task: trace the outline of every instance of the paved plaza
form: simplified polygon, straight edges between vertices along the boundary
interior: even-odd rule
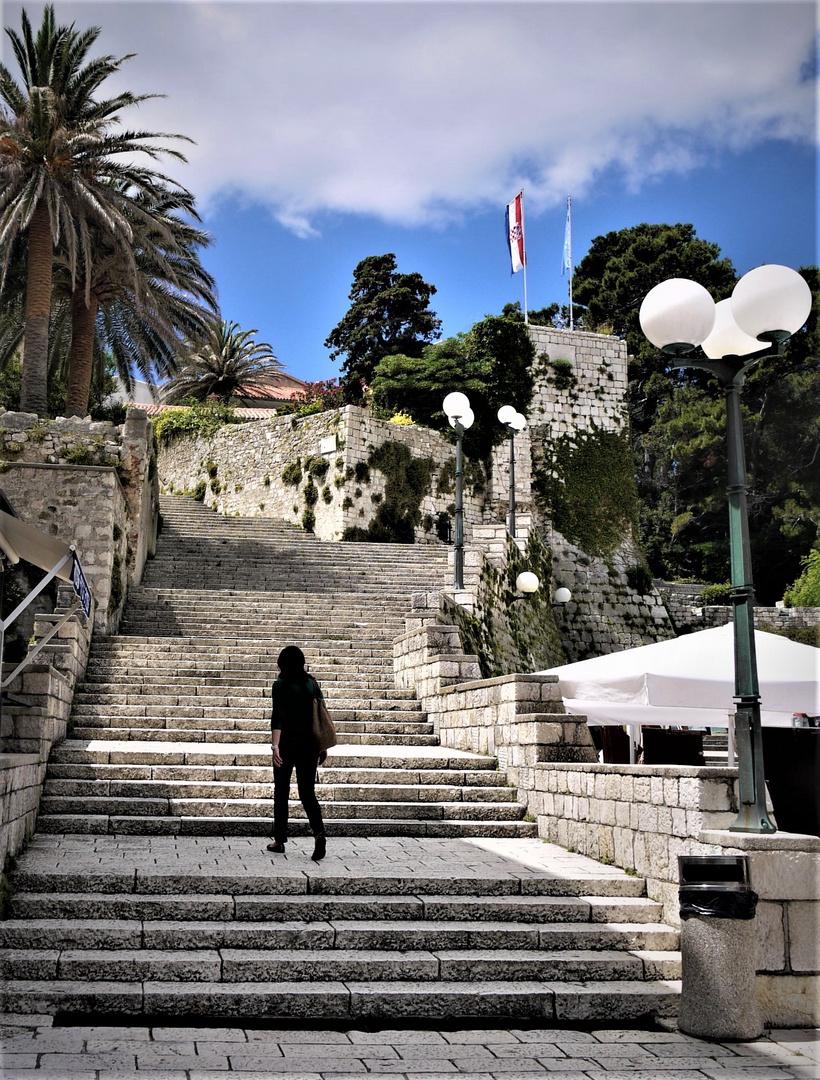
[[[32,1080],[37,1075],[74,1080],[216,1080],[228,1076],[253,1080],[345,1080],[374,1074],[423,1080],[457,1076],[469,1080],[528,1080],[547,1073],[568,1080],[815,1080],[820,1074],[820,1033],[813,1030],[774,1031],[751,1043],[708,1043],[671,1030],[533,1028],[437,1030],[433,1029],[329,1030],[193,1027],[53,1027],[51,1017],[16,1017],[0,1016],[0,1074],[4,1080]]]

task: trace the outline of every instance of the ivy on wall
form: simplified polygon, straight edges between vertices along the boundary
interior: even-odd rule
[[[354,526],[346,528],[341,539],[351,541],[414,543],[415,529],[421,521],[421,503],[424,496],[430,493],[435,461],[431,458],[414,458],[406,444],[391,440],[372,450],[366,464],[367,474],[361,469],[362,483],[372,468],[382,473],[386,481],[383,501],[379,504],[374,518],[367,528]]]
[[[478,588],[474,614],[453,604],[451,610],[455,623],[459,627],[465,653],[476,654],[484,679],[516,672],[534,672],[562,664],[566,660],[559,631],[552,614],[552,558],[550,550],[536,533],[531,532],[524,554],[508,539],[504,568],[499,568],[486,561],[483,567]],[[540,579],[540,588],[536,593],[516,601],[515,579],[524,570],[533,571]]]
[[[637,518],[638,500],[633,461],[628,434],[594,427],[591,431],[563,435],[545,445],[541,464],[533,470],[533,491],[549,514],[555,529],[589,555],[606,557],[612,554]]]

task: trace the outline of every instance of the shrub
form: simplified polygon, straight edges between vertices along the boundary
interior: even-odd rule
[[[706,586],[703,590],[701,595],[701,599],[704,606],[721,605],[728,605],[730,601],[731,582],[726,582],[721,584],[714,584]]]
[[[301,521],[302,526],[305,531],[311,533],[315,531],[315,515],[313,509],[309,506],[305,508]]]
[[[225,424],[243,422],[236,417],[234,408],[226,405],[209,403],[187,407],[167,407],[154,421],[154,431],[159,442],[165,444],[174,439],[189,436],[209,437]]]
[[[415,424],[413,417],[408,413],[404,411],[397,411],[389,418],[389,422],[401,426],[411,426]]]
[[[311,477],[317,480],[322,480],[325,476],[329,468],[329,462],[321,457],[311,457],[305,460],[305,469]]]
[[[302,479],[302,474],[301,461],[297,458],[295,461],[287,465],[283,470],[281,476],[283,483],[292,486],[298,485]]]
[[[784,601],[787,607],[820,607],[820,550],[812,549],[807,556],[801,560],[803,571],[793,584],[787,589],[784,595]]]
[[[310,478],[304,489],[304,499],[307,506],[312,507],[317,503],[319,496],[318,489]]]
[[[652,575],[648,568],[645,564],[639,563],[627,568],[625,572],[627,583],[630,589],[642,595],[649,593],[652,587]]]

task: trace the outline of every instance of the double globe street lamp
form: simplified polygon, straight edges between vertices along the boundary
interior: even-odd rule
[[[517,412],[513,406],[505,405],[499,409],[497,415],[500,422],[506,426],[510,437],[510,465],[508,533],[514,540],[516,533],[515,513],[516,509],[515,492],[515,458],[514,443],[515,435],[524,430],[527,425],[526,419],[521,413]]]
[[[454,574],[453,585],[454,590],[463,590],[464,544],[463,515],[463,463],[462,440],[465,431],[471,427],[474,421],[474,415],[470,407],[469,398],[462,392],[452,392],[444,398],[443,409],[456,433],[455,514]]]
[[[716,304],[705,288],[689,279],[670,279],[651,289],[640,308],[640,324],[647,339],[671,358],[671,368],[697,367],[716,375],[726,398],[730,551],[734,641],[735,691],[735,741],[738,759],[740,810],[731,830],[755,833],[772,833],[776,830],[766,810],[759,691],[754,634],[754,590],[752,578],[747,503],[748,490],[739,395],[747,371],[762,358],[782,355],[787,340],[803,326],[811,310],[812,298],[809,286],[797,272],[787,267],[773,264],[759,267],[742,276],[731,297]]]

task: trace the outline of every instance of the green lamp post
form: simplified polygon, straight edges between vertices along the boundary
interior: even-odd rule
[[[466,395],[456,391],[446,395],[443,404],[443,409],[456,433],[455,513],[454,571],[453,588],[459,591],[464,589],[463,573],[464,561],[463,496],[463,460],[462,441],[464,433],[474,423],[474,415]]]
[[[786,340],[803,326],[811,310],[812,296],[807,284],[794,269],[777,265],[763,265],[742,276],[730,298],[716,304],[704,287],[687,279],[671,279],[656,286],[646,296],[640,310],[641,328],[648,339],[669,356],[673,368],[696,366],[717,376],[726,398],[730,551],[734,641],[735,695],[735,737],[738,760],[740,810],[731,830],[755,833],[772,833],[776,830],[766,811],[759,691],[754,634],[754,590],[752,578],[747,505],[747,480],[739,393],[748,370],[762,358],[782,354]]]

